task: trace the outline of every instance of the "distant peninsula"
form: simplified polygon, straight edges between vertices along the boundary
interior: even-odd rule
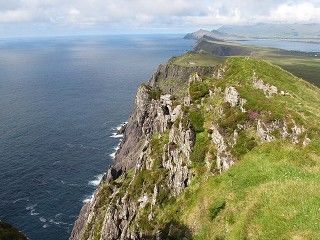
[[[261,24],[243,25],[225,25],[215,30],[210,31],[202,29],[192,33],[187,34],[184,38],[191,39],[195,39],[197,40],[205,36],[214,38],[222,40],[249,39],[277,39],[281,38],[290,39],[320,39],[320,23],[298,24],[286,24],[259,23]]]

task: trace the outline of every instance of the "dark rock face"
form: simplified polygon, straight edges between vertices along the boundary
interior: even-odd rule
[[[135,103],[135,109],[133,113],[130,117],[125,129],[124,133],[124,137],[119,149],[116,155],[115,160],[114,168],[118,170],[126,170],[131,168],[135,166],[139,154],[142,150],[143,146],[143,142],[146,136],[145,133],[146,130],[143,129],[144,122],[148,115],[148,106],[150,103],[150,101],[147,87],[143,86],[140,86],[137,93]]]
[[[157,124],[153,124],[154,118],[159,115],[156,111],[156,107],[154,103],[151,104],[148,87],[143,85],[138,88],[135,103],[135,109],[129,119],[123,130],[124,137],[116,156],[113,168],[119,171],[120,169],[124,171],[133,167],[136,165],[139,153],[143,150],[144,144],[143,144],[149,134],[155,131],[159,131],[161,127],[161,121]],[[149,86],[156,88],[163,82],[169,79],[174,79],[178,86],[187,86],[190,75],[196,73],[201,77],[210,75],[215,71],[215,67],[186,67],[170,64],[160,65],[149,81]],[[177,89],[170,89],[162,86],[162,94],[173,94]],[[163,114],[168,116],[168,110],[166,106],[162,106]],[[157,125],[154,130],[152,125]]]
[[[123,123],[119,129],[118,128],[117,134],[124,134],[127,124],[128,123]]]
[[[160,65],[153,75],[149,81],[150,86],[157,87],[161,89],[163,94],[167,94],[176,95],[178,91],[182,91],[181,95],[185,95],[187,93],[185,92],[188,82],[189,78],[191,74],[196,73],[201,77],[207,76],[212,74],[212,73],[216,67],[206,66],[208,67],[200,66],[188,66],[188,67],[172,64],[167,64],[165,65]],[[175,59],[171,59],[170,62],[174,60]]]
[[[3,240],[27,240],[27,237],[22,233],[18,230],[9,224],[1,221],[0,219],[0,239]]]
[[[90,205],[89,203],[85,203],[81,210],[77,219],[75,223],[74,224],[73,229],[71,233],[70,239],[75,239],[73,240],[80,239],[81,239],[81,236],[82,230],[84,227],[86,223],[88,215],[90,209]]]
[[[215,43],[211,42],[206,39],[200,39],[198,43],[194,49],[194,51],[199,52],[204,52],[212,54],[218,56],[246,56],[251,54],[251,51],[247,48],[243,46],[237,45],[230,45]]]

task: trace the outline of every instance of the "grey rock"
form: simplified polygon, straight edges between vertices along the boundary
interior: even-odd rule
[[[225,101],[229,103],[230,103],[231,106],[234,107],[238,105],[240,100],[240,96],[238,92],[235,88],[231,86],[232,87],[227,87],[225,90]]]
[[[197,72],[194,72],[196,73],[191,74],[189,78],[189,84],[195,82],[202,82],[202,78],[199,76]]]
[[[255,88],[263,91],[266,97],[270,98],[271,97],[274,95],[278,94],[278,89],[277,87],[264,82],[262,79],[260,79],[257,77],[255,72],[254,71],[253,80],[253,87]]]

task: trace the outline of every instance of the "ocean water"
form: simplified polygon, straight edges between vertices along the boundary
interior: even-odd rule
[[[319,40],[315,41],[298,41],[282,39],[254,39],[250,40],[247,40],[237,41],[245,45],[250,45],[266,47],[278,48],[286,50],[290,50],[304,52],[309,52],[320,53],[320,44]]]
[[[0,218],[18,227],[32,240],[53,240],[68,239],[72,226],[83,203],[89,199],[107,166],[111,164],[113,155],[120,138],[114,134],[115,128],[127,119],[132,109],[135,92],[141,82],[149,79],[158,64],[162,63],[172,56],[179,55],[192,48],[194,42],[182,39],[180,35],[139,35],[133,36],[71,37],[67,38],[13,39],[0,40]]]

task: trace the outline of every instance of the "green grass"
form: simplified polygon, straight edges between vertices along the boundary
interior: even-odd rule
[[[320,239],[320,219],[319,215],[320,203],[320,143],[319,138],[320,108],[320,93],[319,89],[270,63],[253,58],[231,57],[225,61],[229,69],[222,80],[213,79],[206,81],[209,88],[213,86],[218,87],[234,86],[247,102],[244,106],[248,112],[242,113],[239,108],[231,107],[219,99],[223,98],[223,93],[210,97],[204,94],[204,105],[200,108],[190,107],[188,116],[197,133],[195,145],[191,154],[195,176],[191,184],[182,195],[164,205],[158,216],[159,222],[167,222],[174,219],[192,230],[194,239]],[[312,141],[311,145],[304,147],[281,140],[270,143],[261,143],[256,138],[255,127],[240,131],[236,143],[230,150],[238,160],[229,170],[217,176],[208,175],[201,169],[212,146],[207,132],[213,122],[217,122],[223,133],[231,137],[238,124],[255,124],[256,119],[249,118],[252,112],[257,113],[259,118],[266,122],[281,120],[294,119],[296,123],[301,124],[306,128]],[[267,99],[262,91],[252,88],[252,78],[254,70],[264,82],[277,87],[279,91],[288,91],[290,96],[277,95]],[[223,114],[218,114],[219,107],[223,110]],[[274,132],[273,135],[279,137],[279,132]],[[212,109],[205,113],[205,108]]]
[[[247,120],[248,122],[248,114],[246,113],[241,112],[239,108],[237,108],[231,107],[229,103],[223,103],[222,106],[224,111],[224,115],[220,116],[220,117],[217,122],[218,122],[219,126],[224,129],[224,131],[230,134],[237,128],[237,124],[244,124]]]
[[[204,130],[204,126],[203,128],[204,122],[204,118],[203,114],[200,109],[190,109],[188,113],[189,113],[189,116],[188,116],[195,131],[196,132],[203,132]]]
[[[152,137],[150,142],[151,152],[150,156],[153,161],[153,166],[156,170],[157,169],[160,167],[162,167],[162,159],[163,149],[166,143],[167,144],[169,140],[169,134],[166,132],[162,134],[154,134]]]
[[[289,143],[273,142],[256,148],[244,155],[243,159],[228,171],[219,176],[213,176],[204,181],[200,180],[191,187],[188,192],[165,210],[163,217],[173,211],[178,211],[179,220],[194,230],[194,239],[302,239],[320,239],[320,219],[319,215],[320,203],[319,191],[320,187],[320,148],[319,142],[315,143],[307,148],[298,148]],[[203,213],[207,213],[207,219]]]
[[[267,60],[287,70],[295,75],[304,79],[320,87],[320,61],[319,57],[315,57],[313,53],[308,53],[289,51],[278,49],[272,48],[242,45],[235,43],[227,42],[202,41],[198,47],[198,48],[210,53],[213,57],[220,58],[221,51],[218,50],[225,49],[225,51],[229,52],[228,56],[242,56],[249,55],[261,60],[262,59]],[[189,58],[186,62],[193,62]]]
[[[155,219],[152,223],[148,220],[150,205],[141,210],[132,224],[138,224],[145,235],[152,235],[158,228],[166,239],[192,239],[207,239],[320,239],[320,132],[319,128],[320,118],[320,90],[311,84],[268,62],[248,57],[229,57],[225,63],[228,68],[223,79],[219,80],[212,78],[205,79],[204,82],[191,84],[189,91],[195,104],[188,107],[183,106],[183,115],[174,125],[182,124],[185,130],[191,122],[196,134],[195,144],[191,153],[189,167],[193,174],[192,182],[178,198],[172,196],[167,184],[169,171],[162,167],[162,156],[169,139],[168,132],[153,135],[150,142],[152,166],[148,169],[141,169],[134,178],[131,172],[111,183],[121,187],[114,201],[121,198],[128,191],[128,197],[135,200],[143,194],[151,196],[155,185],[159,188],[157,203],[153,208]],[[294,145],[288,140],[278,140],[271,143],[263,143],[257,139],[256,130],[257,117],[267,123],[276,120],[288,120],[292,126],[292,120],[305,127],[312,144],[306,146]],[[239,160],[228,170],[220,175],[215,163],[217,150],[211,140],[209,134],[212,124],[218,125],[221,133],[229,143],[233,141],[233,133],[236,128],[239,134],[235,145],[228,144],[228,150]],[[86,237],[92,235],[95,240],[101,237],[101,226],[108,202],[109,189],[107,185],[102,185],[99,194],[93,222],[87,226]],[[277,95],[267,99],[263,92],[254,88],[252,84],[253,71],[266,83],[276,86],[280,90],[289,92],[290,96]],[[247,102],[244,106],[247,111],[242,113],[239,107],[232,107],[224,101],[224,90],[225,86],[234,86],[240,94]],[[189,54],[172,61],[181,61],[180,65],[192,61],[208,66],[216,63],[206,55]],[[177,84],[173,79],[158,84],[171,88]],[[222,89],[209,96],[208,89],[215,90],[218,86]],[[156,91],[152,94],[152,99],[158,99],[160,93]],[[238,124],[247,125],[246,130],[239,130]],[[271,133],[279,138],[279,130]],[[168,148],[176,148],[176,144],[170,144]],[[254,119],[251,117],[253,112],[258,116]]]
[[[254,137],[248,136],[248,135],[245,131],[241,131],[238,136],[237,141],[235,145],[232,149],[232,154],[236,157],[238,158],[252,150],[253,148],[257,146],[257,143]]]
[[[184,80],[180,80],[172,79],[167,78],[169,79],[163,79],[157,84],[159,84],[159,88],[162,94],[163,93],[168,93],[177,98],[180,98],[186,95],[188,89],[187,84],[188,83]]]
[[[226,201],[224,200],[217,200],[219,201],[215,201],[209,208],[209,217],[211,221],[215,219],[220,212],[224,209],[226,205]]]
[[[206,154],[209,149],[209,144],[208,133],[206,132],[201,132],[196,135],[196,138],[195,145],[191,154],[190,158],[193,164],[198,165],[204,165],[204,161],[206,156]]]
[[[293,55],[295,54],[287,55],[283,55],[266,54],[266,55],[261,57],[279,66],[295,75],[308,81],[318,86],[320,86],[320,59],[313,56],[303,55]]]
[[[190,84],[189,89],[189,93],[192,101],[194,102],[204,97],[209,93],[209,89],[207,84],[204,82],[194,82]]]
[[[283,118],[289,115],[294,117],[295,120],[308,126],[313,127],[318,126],[320,117],[320,89],[305,81],[296,77],[290,73],[285,71],[280,68],[273,65],[268,62],[250,58],[236,57],[232,57],[227,59],[226,63],[230,69],[227,73],[225,79],[221,80],[220,85],[235,85],[240,93],[241,97],[245,98],[249,102],[244,106],[248,109],[260,111],[270,111],[275,119]],[[252,78],[254,70],[264,82],[277,87],[279,91],[288,91],[292,96],[283,96],[279,95],[268,99],[263,95],[262,91],[254,89],[252,85]]]
[[[206,66],[214,66],[224,61],[224,59],[223,57],[215,56],[208,54],[189,53],[173,59],[173,64],[174,64],[186,67]]]

